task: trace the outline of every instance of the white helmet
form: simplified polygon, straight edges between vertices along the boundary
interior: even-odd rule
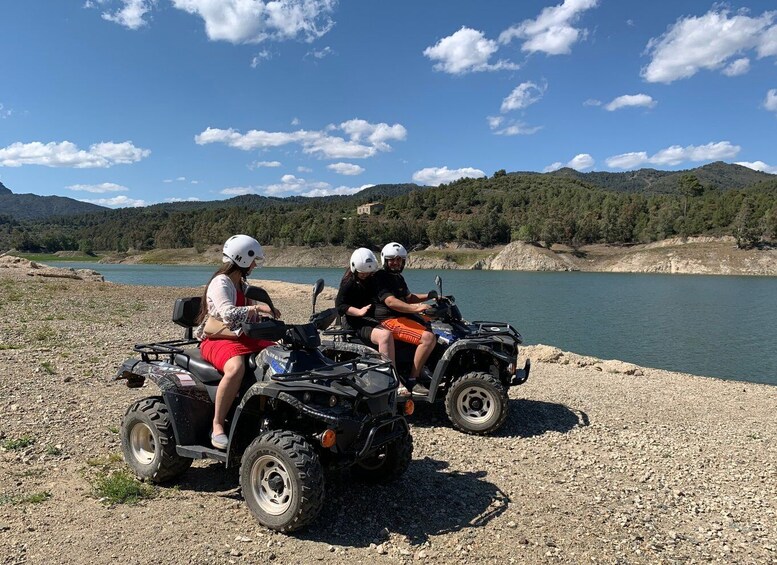
[[[404,267],[405,262],[408,254],[404,246],[396,242],[391,242],[383,247],[381,254],[381,263],[384,268],[386,268],[386,260],[391,258],[400,257],[403,259],[401,271]]]
[[[244,269],[249,268],[255,259],[260,264],[264,259],[264,254],[261,246],[258,241],[251,237],[246,235],[234,235],[225,242],[223,249],[223,256],[222,261],[226,263],[231,261],[239,267]]]
[[[357,248],[352,254],[350,260],[350,269],[352,273],[360,272],[363,273],[371,273],[378,270],[377,258],[372,251],[366,248]]]

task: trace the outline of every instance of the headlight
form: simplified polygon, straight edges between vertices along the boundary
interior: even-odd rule
[[[338,400],[337,396],[333,395],[331,395],[329,399],[329,405],[330,407],[334,407],[338,404]]]

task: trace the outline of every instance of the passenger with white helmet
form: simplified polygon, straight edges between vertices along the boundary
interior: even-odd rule
[[[376,289],[373,276],[379,269],[378,260],[372,251],[366,248],[359,248],[352,253],[349,263],[349,267],[342,278],[335,302],[338,312],[345,320],[344,326],[354,329],[365,343],[372,343],[376,345],[381,353],[385,355],[394,363],[394,342],[390,331],[380,326],[379,322],[372,317],[376,299]]]
[[[411,293],[401,273],[405,266],[408,253],[400,243],[392,242],[383,247],[381,252],[382,268],[376,275],[378,305],[375,314],[382,326],[390,330],[395,340],[406,342],[417,346],[414,354],[413,367],[407,385],[410,390],[414,386],[435,346],[436,339],[423,318],[419,316],[431,306],[423,302],[437,297],[437,293],[433,291],[423,294]]]
[[[274,342],[251,338],[242,334],[241,323],[257,320],[262,316],[280,317],[280,312],[270,304],[250,300],[245,297],[247,286],[246,279],[253,269],[265,259],[261,245],[252,237],[243,234],[230,237],[223,246],[222,265],[214,274],[209,282],[203,295],[199,317],[200,324],[195,333],[202,340],[200,348],[202,358],[224,374],[219,383],[216,395],[211,437],[212,445],[218,449],[226,449],[228,441],[224,426],[226,416],[237,395],[245,371],[244,358],[246,354],[260,351]],[[222,322],[225,330],[217,335],[204,335],[204,329],[209,317]]]

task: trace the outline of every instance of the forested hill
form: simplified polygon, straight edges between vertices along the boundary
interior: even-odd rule
[[[75,215],[106,210],[106,208],[93,204],[82,202],[71,198],[56,196],[41,196],[33,194],[15,194],[0,182],[0,215],[9,216],[19,219],[38,219],[60,215]]]
[[[739,165],[716,162],[694,169],[677,171],[664,171],[647,168],[622,173],[600,172],[582,173],[570,168],[563,168],[547,174],[578,179],[591,185],[611,190],[629,192],[672,193],[678,190],[680,179],[685,175],[692,174],[705,188],[715,188],[724,190],[745,188],[761,182],[767,182],[774,179],[774,176]]]
[[[411,247],[459,240],[488,246],[518,240],[548,244],[559,242],[575,246],[599,242],[623,244],[653,241],[679,235],[734,234],[745,246],[777,238],[777,176],[764,174],[752,177],[762,181],[747,187],[729,186],[724,179],[705,185],[700,179],[711,170],[709,166],[674,176],[676,184],[671,192],[630,192],[602,188],[574,175],[496,172],[491,178],[465,179],[437,187],[417,189],[397,188],[398,196],[380,198],[386,209],[373,216],[356,215],[356,205],[377,198],[379,186],[372,193],[312,199],[247,196],[185,211],[164,206],[104,211],[96,214],[23,221],[0,217],[0,249],[14,247],[18,249],[56,251],[62,249],[121,251],[136,249],[196,247],[221,243],[234,233],[248,233],[267,245],[334,245],[379,247],[393,239]],[[738,175],[740,167],[723,165],[722,172]]]

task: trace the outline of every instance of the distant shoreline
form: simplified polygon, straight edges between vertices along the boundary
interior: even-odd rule
[[[450,244],[412,251],[406,268],[441,270],[456,269],[487,270],[612,272],[762,276],[777,276],[777,248],[738,249],[732,237],[694,237],[685,239],[674,238],[647,244],[624,246],[597,244],[584,246],[574,249],[566,246],[556,245],[549,249],[541,246],[519,242],[488,248]],[[76,252],[60,252],[56,254],[18,254],[12,251],[8,254],[21,256],[37,262],[56,261],[93,261],[97,270],[100,263],[144,264],[218,265],[221,257],[220,246],[213,245],[203,249],[159,249],[142,252],[134,252],[96,257]],[[345,268],[352,250],[344,247],[327,246],[314,248],[290,246],[283,247],[265,246],[265,267]]]

